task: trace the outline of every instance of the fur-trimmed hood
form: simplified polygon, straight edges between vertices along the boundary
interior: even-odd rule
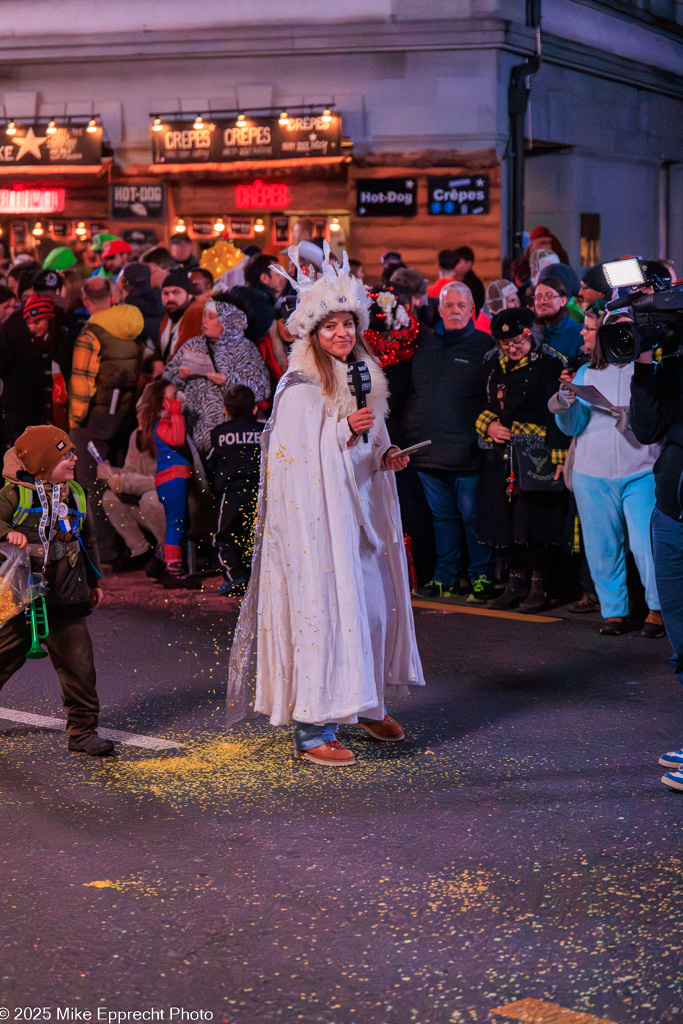
[[[384,422],[388,414],[388,402],[389,394],[387,382],[384,373],[374,357],[357,345],[355,357],[365,361],[370,373],[372,385],[371,391],[367,396],[367,406],[375,412],[378,422]],[[340,419],[347,417],[356,410],[356,399],[350,393],[347,382],[347,368],[345,364],[333,358],[336,386],[333,394],[326,396],[332,405],[338,412]],[[297,370],[322,388],[322,381],[315,362],[312,346],[308,340],[298,338],[292,345],[288,371]]]

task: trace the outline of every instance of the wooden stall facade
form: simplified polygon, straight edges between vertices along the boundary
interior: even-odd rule
[[[351,254],[363,263],[367,280],[377,280],[381,273],[380,255],[386,250],[395,249],[401,251],[405,265],[417,267],[431,281],[437,277],[436,254],[443,249],[469,245],[476,254],[475,271],[484,282],[500,278],[502,259],[501,194],[501,165],[493,151],[470,153],[445,153],[436,150],[420,153],[371,155],[355,159],[349,170],[348,203],[352,211],[350,245]],[[489,176],[489,213],[461,216],[432,215],[428,210],[427,176],[470,176],[479,173]],[[360,217],[355,214],[357,178],[383,179],[392,177],[411,177],[417,182],[417,214],[410,217]]]

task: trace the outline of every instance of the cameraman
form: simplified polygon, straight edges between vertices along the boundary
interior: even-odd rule
[[[631,388],[630,423],[637,440],[642,444],[651,444],[664,440],[663,450],[654,466],[656,503],[651,522],[655,575],[665,627],[674,652],[670,662],[679,682],[683,686],[683,345],[674,354],[665,356],[659,364],[654,365],[652,348],[642,352],[635,362]],[[661,780],[669,787],[683,791],[683,748],[663,755],[658,761],[668,770]]]

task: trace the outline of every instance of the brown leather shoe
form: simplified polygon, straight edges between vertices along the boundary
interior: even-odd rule
[[[376,740],[387,742],[398,742],[404,740],[405,734],[401,726],[392,718],[388,715],[385,715],[382,721],[359,721],[357,724],[364,729]]]
[[[355,757],[351,750],[344,747],[336,740],[329,742],[307,750],[299,750],[295,748],[294,755],[296,759],[306,759],[316,764],[329,767],[346,766],[355,763]]]

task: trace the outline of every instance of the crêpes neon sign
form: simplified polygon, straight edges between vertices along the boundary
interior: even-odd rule
[[[1,188],[0,193],[0,214],[50,214],[62,212],[65,206],[65,190],[60,188],[37,188],[13,189]]]
[[[265,183],[258,178],[250,185],[240,185],[235,187],[235,206],[240,209],[285,209],[289,203],[289,192],[287,184],[279,184]]]

